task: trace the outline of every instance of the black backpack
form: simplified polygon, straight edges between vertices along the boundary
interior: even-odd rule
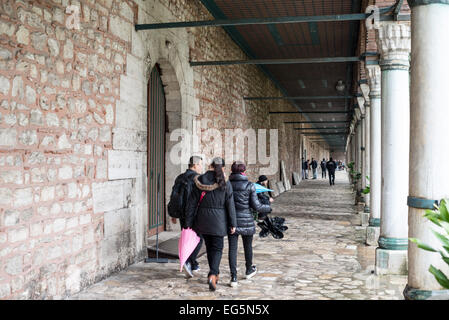
[[[173,218],[181,218],[184,214],[185,209],[188,197],[190,195],[192,188],[192,182],[184,176],[182,179],[181,179],[173,186],[172,191],[170,196],[170,200],[167,207],[169,216]]]

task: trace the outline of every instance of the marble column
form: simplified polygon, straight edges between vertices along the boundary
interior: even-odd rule
[[[357,155],[357,123],[356,121],[354,126],[353,143],[353,159],[354,163],[353,170],[356,171],[357,169],[357,164],[358,160]],[[354,191],[356,191],[356,187],[354,184]]]
[[[364,191],[363,190],[366,186],[366,182],[365,178],[366,172],[366,160],[365,162],[366,154],[366,147],[365,143],[366,139],[366,114],[362,112],[361,117],[361,161],[361,167],[360,174],[361,172],[360,183],[360,191]],[[361,198],[364,203],[365,196],[362,192],[361,194]]]
[[[356,148],[357,158],[356,168],[355,170],[359,173],[361,173],[362,169],[362,130],[363,130],[362,126],[362,122],[361,117],[357,122],[357,127],[356,131],[357,137],[357,150]],[[357,182],[356,187],[357,194],[360,194],[361,184],[361,180],[360,178]]]
[[[381,71],[379,66],[374,65],[366,66],[370,91],[369,95],[370,105],[369,109],[370,117],[370,174],[369,176],[370,192],[369,196],[370,200],[370,210],[369,225],[367,228],[366,244],[373,246],[377,246],[380,233],[381,201]]]
[[[427,208],[432,208],[434,201],[439,201],[443,198],[449,198],[449,171],[442,163],[449,159],[448,137],[449,99],[449,38],[447,34],[449,27],[449,1],[414,1],[408,1],[412,11],[411,70],[411,103],[410,160],[414,165],[410,166],[409,200],[409,237],[416,238],[436,248],[442,249],[441,244],[432,232],[432,230],[445,234],[444,230],[429,222],[423,216]],[[449,299],[449,290],[444,290],[428,270],[431,264],[449,277],[449,268],[442,260],[439,253],[433,253],[417,248],[416,244],[410,243],[408,256],[409,262],[408,283],[404,292],[405,299]]]
[[[382,179],[381,198],[381,225],[380,229],[379,246],[376,250],[376,274],[407,274],[408,220],[408,211],[407,202],[409,179],[409,158],[408,160],[410,133],[409,73],[410,65],[410,26],[406,24],[395,22],[382,23],[376,33],[377,47],[381,57],[379,64],[381,68],[381,137],[382,141],[381,164]]]
[[[364,142],[364,173],[362,177],[363,181],[364,181],[364,185],[363,190],[369,185],[369,180],[366,178],[370,176],[370,133],[371,135],[370,126],[370,101],[365,101],[365,122],[364,129],[365,133]],[[370,202],[370,198],[369,194],[364,195],[365,201],[365,205],[364,212],[369,214]]]

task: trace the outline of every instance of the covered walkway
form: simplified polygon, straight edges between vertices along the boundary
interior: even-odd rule
[[[282,240],[255,237],[254,258],[260,272],[254,278],[247,280],[242,279],[242,269],[244,265],[243,246],[239,243],[239,262],[240,270],[239,286],[235,288],[228,287],[229,271],[227,260],[227,249],[225,249],[221,265],[221,281],[215,293],[210,293],[206,284],[207,266],[206,255],[201,256],[199,260],[202,269],[195,278],[188,280],[180,273],[178,264],[146,264],[142,262],[132,265],[127,269],[104,280],[69,298],[72,299],[216,299],[403,299],[402,292],[407,281],[407,276],[377,276],[373,274],[375,261],[375,247],[365,245],[366,228],[360,226],[360,217],[354,205],[354,195],[348,182],[347,174],[342,171],[336,173],[336,184],[331,188],[326,180],[305,180],[277,198],[273,206],[274,215],[285,217],[289,229]]]

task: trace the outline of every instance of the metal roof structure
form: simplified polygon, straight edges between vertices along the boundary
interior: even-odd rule
[[[366,52],[358,57],[359,25],[372,14],[362,12],[362,1],[350,0],[199,0],[216,20],[177,22],[143,25],[136,25],[136,30],[167,28],[212,26],[223,27],[228,34],[247,55],[248,60],[234,60],[230,57],[222,61],[190,61],[191,66],[255,64],[272,80],[282,93],[284,97],[244,97],[245,100],[265,100],[288,99],[292,105],[292,113],[304,114],[309,123],[314,126],[324,122],[335,123],[347,123],[347,129],[353,116],[354,108],[358,94],[358,79],[354,79],[357,68],[357,63],[364,60],[366,56],[376,56],[377,53]],[[397,20],[410,19],[399,14],[403,1],[398,0],[396,5],[381,9],[381,20]],[[323,134],[331,149],[338,151],[345,149]],[[272,116],[276,116],[277,110],[269,110]],[[291,124],[300,122],[286,122]]]

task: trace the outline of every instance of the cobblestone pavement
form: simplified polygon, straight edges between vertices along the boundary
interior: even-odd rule
[[[373,274],[375,247],[364,246],[365,228],[360,226],[360,218],[354,206],[354,196],[349,187],[346,172],[337,172],[335,185],[331,187],[326,180],[321,179],[304,181],[298,186],[276,198],[273,207],[273,215],[284,217],[289,228],[282,240],[277,240],[272,237],[262,238],[255,234],[254,243],[254,262],[258,268],[258,274],[250,280],[244,279],[244,264],[243,247],[240,239],[238,260],[239,270],[239,286],[233,289],[229,285],[229,270],[227,256],[227,239],[221,265],[220,281],[216,292],[210,292],[206,283],[208,268],[205,254],[199,258],[201,270],[195,278],[187,280],[179,270],[179,264],[153,264],[137,263],[125,270],[91,286],[71,299],[236,299],[316,299],[320,300],[341,299],[403,299],[402,292],[406,284],[406,276],[377,276]]]

